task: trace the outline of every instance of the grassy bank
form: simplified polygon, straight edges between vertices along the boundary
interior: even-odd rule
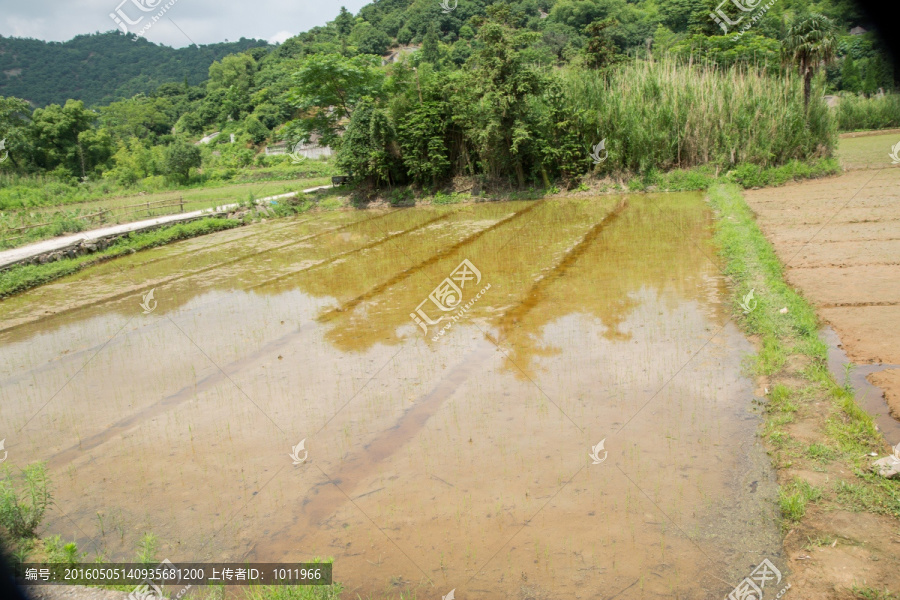
[[[291,164],[284,156],[260,158],[263,164],[254,167],[216,168],[204,166],[203,173],[193,172],[188,182],[171,181],[160,175],[143,178],[132,184],[125,184],[109,178],[84,182],[51,174],[40,175],[6,174],[0,175],[0,210],[5,211],[82,204],[117,198],[133,198],[140,195],[165,194],[177,196],[205,190],[217,190],[249,184],[258,189],[260,183],[305,180],[328,180],[336,171],[332,163],[327,161],[305,161],[298,165]],[[268,162],[277,163],[272,166],[265,166]]]
[[[839,161],[833,157],[807,161],[791,161],[785,165],[765,167],[744,163],[726,171],[710,164],[686,169],[675,169],[664,172],[652,170],[643,175],[623,174],[618,177],[588,178],[568,193],[581,194],[586,193],[597,194],[633,192],[672,192],[708,190],[712,185],[734,183],[745,189],[783,185],[790,182],[807,180],[839,174],[842,170]],[[441,205],[477,201],[527,200],[543,198],[562,193],[556,185],[545,189],[513,189],[472,192],[474,186],[472,181],[464,182],[455,189],[437,191],[408,186],[399,186],[374,198],[398,207],[409,207],[418,204],[434,204]],[[363,206],[373,198],[354,198],[356,205]],[[321,196],[332,197],[346,192],[329,190]]]
[[[330,178],[320,177],[263,183],[245,183],[160,192],[141,195],[111,195],[97,199],[88,198],[77,203],[66,203],[67,198],[65,190],[58,192],[59,182],[47,182],[44,187],[28,187],[28,193],[15,196],[22,191],[19,186],[3,189],[0,185],[0,207],[3,201],[25,203],[34,201],[44,203],[26,207],[16,204],[0,210],[0,249],[20,246],[51,237],[117,223],[131,222],[156,216],[203,209],[301,190],[330,183]],[[30,229],[18,231],[12,229],[32,225]],[[55,205],[47,204],[58,193]],[[103,215],[84,218],[102,211]],[[36,185],[37,179],[28,185]]]
[[[147,232],[130,234],[119,239],[105,250],[72,258],[68,258],[45,264],[15,266],[0,273],[0,298],[9,296],[76,272],[88,266],[138,251],[167,244],[178,240],[185,239],[236,227],[242,225],[241,221],[223,218],[206,218],[199,220],[166,227]]]
[[[792,160],[783,165],[764,167],[748,163],[742,163],[729,170],[719,170],[710,165],[681,170],[674,170],[663,173],[653,170],[642,176],[630,179],[627,184],[627,191],[643,191],[652,189],[667,191],[686,191],[705,190],[716,184],[734,183],[745,189],[760,187],[780,186],[790,182],[823,177],[840,173],[841,169],[839,162],[831,157],[807,161]]]
[[[896,530],[900,516],[900,482],[884,479],[870,472],[871,453],[888,454],[887,445],[869,415],[856,404],[851,387],[838,383],[827,368],[827,346],[819,334],[820,322],[812,306],[785,282],[781,263],[760,230],[737,185],[717,184],[709,190],[709,200],[719,214],[716,237],[727,273],[735,282],[733,303],[737,322],[757,340],[758,352],[751,360],[749,367],[767,393],[761,434],[778,473],[782,524],[787,535],[798,533],[785,543],[787,552],[813,552],[817,544],[851,546],[860,542],[840,538],[830,526],[832,514],[841,511],[870,513],[888,518],[882,526]],[[746,315],[739,304],[752,291],[757,305]],[[852,597],[866,598],[870,590],[861,588],[845,591]],[[823,568],[820,563],[803,563],[805,569]],[[860,535],[871,536],[871,530]]]

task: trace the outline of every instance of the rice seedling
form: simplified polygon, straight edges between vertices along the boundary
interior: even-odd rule
[[[80,552],[76,542],[62,543],[60,536],[57,535],[44,539],[44,551],[47,558],[47,562],[54,563],[59,563],[69,565],[74,565],[82,561],[87,556],[87,552]]]
[[[867,586],[859,586],[854,584],[850,590],[854,595],[854,597],[860,600],[898,600],[899,596],[887,588],[880,590],[876,588],[872,588]]]

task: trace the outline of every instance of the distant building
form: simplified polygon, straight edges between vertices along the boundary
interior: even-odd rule
[[[850,35],[862,35],[868,32],[868,30],[862,27],[858,26],[853,28],[850,31]]]
[[[208,144],[220,134],[220,132],[214,132],[200,139],[196,144]]]
[[[419,50],[421,46],[415,46],[411,45],[409,46],[402,46],[396,49],[392,50],[389,54],[382,57],[382,66],[389,64],[395,63],[400,60],[401,56],[411,54]]]
[[[288,153],[288,146],[287,142],[277,142],[279,143],[272,144],[265,147],[264,151],[266,155],[282,155]]]
[[[312,134],[308,143],[298,143],[291,146],[286,142],[279,142],[268,146],[263,150],[267,156],[273,155],[296,154],[303,157],[313,159],[325,156],[331,156],[333,152],[329,146],[321,146],[319,143],[321,137],[316,134]]]

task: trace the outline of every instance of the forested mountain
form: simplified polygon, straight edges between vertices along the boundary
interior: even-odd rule
[[[177,49],[150,42],[143,38],[112,31],[78,36],[66,42],[50,42],[0,36],[0,96],[13,96],[27,100],[38,108],[51,103],[63,104],[69,99],[82,100],[88,106],[129,98],[138,93],[151,93],[162,83],[187,81],[191,85],[199,84],[207,78],[209,65],[229,54],[269,45],[265,41],[242,38],[238,41],[181,48]]]

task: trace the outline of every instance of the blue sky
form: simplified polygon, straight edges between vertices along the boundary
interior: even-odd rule
[[[141,13],[134,3],[156,9],[146,14],[153,16],[168,4],[174,2],[165,12],[164,16],[146,32],[145,37],[150,41],[176,47],[236,40],[242,37],[264,39],[275,43],[333,19],[342,5],[354,13],[371,0],[316,1],[312,0],[127,0],[122,5],[123,0],[0,0],[0,35],[11,37],[28,37],[51,41],[66,41],[79,34],[107,31],[118,28],[110,15],[118,8],[135,21]],[[141,26],[136,26],[131,29],[136,32]],[[149,17],[140,24],[148,23]]]

